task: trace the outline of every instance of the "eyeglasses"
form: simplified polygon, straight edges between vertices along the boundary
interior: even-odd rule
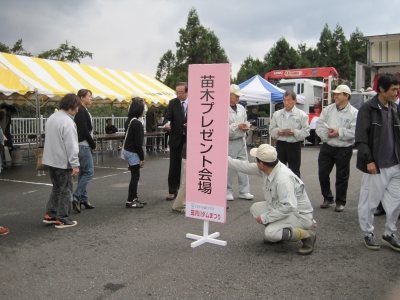
[[[184,92],[176,92],[177,95],[182,95],[186,94],[185,90]]]

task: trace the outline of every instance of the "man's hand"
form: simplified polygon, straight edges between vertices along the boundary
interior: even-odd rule
[[[141,161],[140,162],[140,167],[143,167],[145,163],[145,160]]]
[[[278,129],[278,135],[280,136],[284,136],[285,134],[285,132],[280,129]]]
[[[245,123],[242,123],[238,124],[238,129],[245,131],[248,131],[249,130],[249,126]]]
[[[335,138],[339,136],[339,133],[338,128],[333,128],[335,129],[328,129],[328,137],[331,138]]]
[[[167,122],[164,126],[164,130],[165,130],[169,131],[171,128],[169,124]]]
[[[284,135],[291,135],[289,136],[294,135],[294,129],[291,129],[288,131],[283,132],[286,134]]]
[[[370,162],[372,163],[367,164],[367,169],[370,174],[378,174],[378,172],[376,166],[374,162]]]
[[[261,216],[258,216],[256,220],[258,223],[264,225],[264,223],[262,221]]]
[[[79,173],[79,168],[78,167],[74,167],[72,171],[72,172],[71,176],[74,177],[76,177]]]
[[[5,135],[4,137],[4,141],[7,141],[7,139]]]

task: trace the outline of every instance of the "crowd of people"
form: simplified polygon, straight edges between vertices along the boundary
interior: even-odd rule
[[[381,239],[382,243],[400,252],[400,243],[396,235],[396,222],[400,213],[400,111],[396,102],[399,89],[399,80],[394,74],[383,74],[377,82],[377,94],[357,111],[350,103],[351,91],[347,85],[339,85],[333,92],[334,103],[324,108],[316,125],[316,131],[322,142],[318,158],[318,174],[323,201],[319,208],[326,209],[336,202],[334,212],[341,213],[346,205],[350,165],[353,149],[357,149],[357,168],[363,172],[358,208],[359,223],[364,235],[364,244],[368,249],[379,250],[380,246],[374,234],[374,213],[380,202],[386,214],[385,231]],[[238,103],[242,93],[237,85],[230,86],[229,117],[228,177],[226,201],[234,201],[233,178],[237,175],[239,186],[239,198],[251,200],[249,174],[262,178],[262,192],[265,200],[252,204],[250,211],[257,223],[264,225],[264,241],[269,244],[290,241],[303,241],[298,254],[307,255],[313,252],[317,234],[312,229],[317,225],[313,217],[313,208],[300,175],[301,155],[301,143],[310,133],[307,115],[296,107],[297,95],[293,92],[285,92],[283,100],[284,108],[272,114],[269,130],[271,137],[277,140],[276,147],[264,144],[250,150],[250,155],[256,158],[254,163],[249,162],[247,151],[247,135],[258,112],[252,109],[251,123],[244,107]],[[71,208],[80,214],[82,205],[87,209],[93,209],[86,189],[94,174],[92,152],[97,147],[93,139],[93,120],[87,108],[91,103],[93,94],[90,90],[84,89],[75,94],[68,94],[60,101],[60,110],[49,118],[46,125],[46,141],[53,141],[44,145],[43,163],[48,165],[53,186],[43,222],[47,224],[55,224],[55,228],[65,228],[77,225],[70,217]],[[170,162],[168,176],[168,188],[167,201],[173,201],[172,212],[186,213],[185,201],[186,141],[189,100],[188,84],[180,81],[176,86],[176,98],[170,101],[164,118],[155,114],[155,107],[151,107],[146,115],[148,123],[142,124],[145,107],[144,99],[134,92],[125,125],[125,135],[123,155],[128,164],[131,176],[125,208],[143,208],[147,202],[139,200],[138,189],[141,168],[146,163],[143,147],[145,126],[149,132],[161,127],[169,133]],[[330,189],[330,174],[335,165],[336,169],[335,194]],[[78,175],[78,183],[74,192],[71,180]],[[107,126],[111,134],[115,130],[110,122]],[[0,227],[0,234],[6,234],[5,229]]]

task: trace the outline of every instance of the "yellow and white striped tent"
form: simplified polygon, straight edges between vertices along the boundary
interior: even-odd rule
[[[131,95],[134,91],[138,93],[145,99],[147,104],[156,106],[168,104],[169,100],[175,97],[176,92],[154,78],[148,75],[124,71],[120,71],[86,65],[15,55],[4,53],[0,53],[0,100],[17,103],[24,101],[32,101],[31,103],[36,100],[35,89],[37,92],[41,104],[59,100],[66,94],[72,92],[77,93],[78,90],[84,88],[93,91],[93,105],[127,105],[131,100]]]

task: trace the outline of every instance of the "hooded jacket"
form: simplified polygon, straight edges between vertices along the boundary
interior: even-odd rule
[[[358,150],[357,157],[357,168],[365,173],[369,173],[366,165],[374,161],[379,174],[380,170],[378,164],[382,123],[381,105],[378,100],[378,94],[362,105],[358,113],[355,136],[355,145]],[[388,103],[392,113],[394,141],[396,158],[399,162],[400,146],[400,117],[399,108],[393,101]]]

